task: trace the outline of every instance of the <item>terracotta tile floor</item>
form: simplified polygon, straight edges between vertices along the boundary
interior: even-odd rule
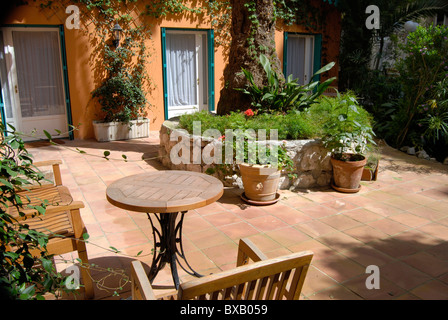
[[[188,212],[184,221],[183,236],[184,250],[191,265],[200,273],[207,274],[232,268],[236,262],[237,244],[240,238],[249,237],[269,258],[302,250],[312,250],[315,254],[302,293],[302,299],[448,299],[448,167],[437,163],[422,161],[385,146],[377,182],[362,182],[361,192],[354,194],[341,194],[330,189],[291,191],[281,191],[281,200],[275,205],[259,207],[246,205],[239,197],[241,190],[227,189],[219,201],[207,207]],[[131,260],[138,259],[149,265],[152,258],[152,235],[150,225],[145,214],[121,210],[108,203],[105,197],[105,191],[108,184],[124,176],[149,171],[165,169],[156,159],[158,146],[158,133],[153,131],[150,138],[136,140],[102,143],[93,141],[63,140],[61,146],[50,146],[45,143],[30,143],[29,148],[36,160],[62,159],[63,183],[70,189],[75,200],[82,200],[86,206],[81,212],[90,236],[87,246],[90,262],[102,267],[128,273]],[[123,281],[122,275],[103,270],[93,272],[94,280],[102,282],[111,289],[96,289],[96,299],[129,298],[130,284]],[[366,268],[370,265],[378,265],[380,273],[380,289],[366,289],[367,276]],[[156,278],[155,284],[170,284],[170,274],[167,266]],[[110,161],[101,157],[104,150],[111,151]],[[70,263],[58,263],[58,268],[63,271]],[[76,148],[86,151],[88,155],[72,152]],[[181,281],[192,277],[181,271]],[[129,162],[120,161],[122,153],[127,155]],[[111,246],[119,250],[119,254],[106,250]],[[63,256],[67,259],[77,258],[75,253]],[[111,297],[116,288],[120,297]]]

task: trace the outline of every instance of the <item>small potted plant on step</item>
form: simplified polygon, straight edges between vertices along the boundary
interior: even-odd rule
[[[374,136],[368,113],[358,105],[356,98],[351,94],[340,95],[338,92],[339,104],[337,107],[341,112],[335,112],[334,118],[329,121],[326,126],[326,134],[323,139],[324,146],[332,153],[331,157],[331,161],[333,169],[333,181],[332,186],[336,191],[351,193],[358,192],[361,187],[360,182],[364,167],[366,164],[366,153],[376,144],[373,138]]]

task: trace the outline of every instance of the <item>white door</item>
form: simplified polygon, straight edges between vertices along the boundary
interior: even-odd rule
[[[166,84],[168,109],[168,118],[176,117],[182,114],[203,110],[208,110],[208,69],[207,46],[207,32],[199,31],[190,31],[166,30]]]
[[[303,85],[309,83],[313,74],[314,60],[314,37],[305,35],[288,35],[287,50],[287,57],[286,76],[292,74],[294,79],[298,79],[299,84]]]
[[[28,134],[36,132],[34,136],[30,137],[25,136],[24,140],[34,140],[45,137],[43,129],[56,137],[68,137],[68,125],[60,46],[59,28],[2,28],[0,43],[2,58],[0,62],[0,73],[5,107],[6,121],[14,125],[18,131]]]

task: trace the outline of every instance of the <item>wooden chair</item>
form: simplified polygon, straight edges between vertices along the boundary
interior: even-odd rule
[[[48,254],[57,255],[77,251],[79,259],[83,262],[80,269],[85,289],[85,297],[89,299],[94,297],[93,288],[93,283],[88,266],[88,257],[85,243],[82,239],[86,229],[80,214],[80,209],[85,207],[82,201],[74,201],[68,188],[62,185],[61,173],[59,166],[62,162],[60,161],[46,161],[33,163],[36,167],[49,166],[53,166],[54,184],[45,184],[41,186],[35,185],[16,193],[24,200],[24,204],[39,205],[45,200],[49,201],[44,215],[36,215],[36,211],[31,209],[22,210],[26,216],[20,216],[16,208],[10,207],[8,213],[16,219],[18,223],[27,224],[29,228],[48,234],[49,240],[47,247]]]
[[[183,300],[283,300],[298,300],[313,254],[310,250],[291,254],[271,259],[267,259],[265,255],[251,242],[247,239],[241,239],[238,248],[237,266],[236,268],[189,281],[180,285],[179,290],[168,294],[156,295],[152,288],[144,269],[140,261],[132,261],[131,266],[132,294],[132,300],[172,300],[176,299]],[[255,262],[249,264],[249,259]]]

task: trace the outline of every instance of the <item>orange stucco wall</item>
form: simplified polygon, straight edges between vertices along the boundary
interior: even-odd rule
[[[85,27],[81,11],[81,29],[68,29],[64,26],[65,33],[68,74],[71,104],[71,114],[74,126],[80,124],[79,130],[75,132],[75,138],[83,139],[94,138],[92,120],[97,119],[100,108],[95,101],[92,101],[91,93],[95,88],[95,83],[92,57],[96,56],[92,49],[84,28],[94,28],[93,24]],[[164,119],[163,81],[162,64],[161,27],[172,28],[210,29],[210,22],[208,18],[193,20],[189,17],[177,18],[167,17],[160,20],[146,18],[144,22],[151,26],[152,37],[146,41],[150,56],[147,66],[152,88],[147,97],[152,106],[148,110],[148,116],[151,120],[151,130],[159,130]],[[9,7],[8,12],[3,12],[2,24],[57,25],[65,25],[65,19],[69,16],[63,9],[57,12],[41,10],[38,6],[40,1],[33,2],[27,5]],[[300,26],[277,26],[276,39],[277,51],[280,59],[283,60],[283,31],[311,33],[323,33],[324,38],[326,57],[327,62],[336,61],[339,51],[340,29],[340,17],[336,11],[327,17],[327,30],[308,30]],[[215,46],[215,107],[219,101],[220,91],[223,85],[223,72],[226,62],[225,48]],[[329,76],[337,76],[337,66],[330,71]],[[144,0],[140,3],[144,6]]]

